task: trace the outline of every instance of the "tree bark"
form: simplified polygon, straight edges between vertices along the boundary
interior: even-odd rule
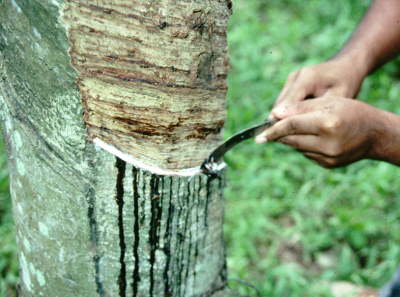
[[[201,1],[189,0],[130,1],[124,0],[73,1],[49,0],[0,0],[0,112],[8,154],[11,188],[20,266],[20,296],[84,297],[169,296],[224,296],[226,270],[222,232],[223,208],[223,180],[200,175],[192,177],[177,177],[156,175],[133,166],[94,146],[90,139],[97,137],[142,161],[171,171],[197,166],[219,139],[224,113],[226,62],[226,26],[230,5],[226,0]],[[163,53],[160,48],[168,49],[171,54]]]
[[[201,1],[164,0],[160,1],[127,0],[111,1],[75,1],[71,0],[66,2],[62,11],[62,22],[66,25],[70,48],[72,63],[78,74],[78,83],[85,110],[85,121],[87,125],[90,139],[98,138],[132,156],[143,164],[163,170],[180,170],[197,166],[218,143],[225,116],[226,77],[228,64],[226,52],[226,28],[229,9],[225,0]]]

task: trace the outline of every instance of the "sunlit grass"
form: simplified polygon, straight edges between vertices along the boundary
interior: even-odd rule
[[[382,286],[390,277],[400,260],[400,237],[398,227],[400,201],[397,194],[400,188],[398,181],[399,172],[397,167],[379,162],[363,161],[343,169],[327,170],[320,168],[294,151],[277,144],[256,145],[250,142],[239,147],[227,156],[229,165],[225,230],[228,243],[228,260],[231,276],[251,281],[261,289],[264,296],[328,296],[321,281],[347,280],[355,283],[377,287]],[[264,120],[289,72],[302,66],[320,62],[334,55],[349,36],[367,7],[368,1],[276,1],[238,0],[234,2],[236,10],[232,18],[229,38],[232,68],[229,78],[229,100],[228,121],[225,132],[227,136],[249,125]],[[376,106],[396,112],[400,110],[398,100],[400,90],[396,72],[396,65],[388,65],[365,82],[360,98]]]

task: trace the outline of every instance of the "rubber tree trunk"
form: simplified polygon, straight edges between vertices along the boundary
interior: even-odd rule
[[[95,146],[91,140],[97,138],[149,167],[173,174],[197,166],[219,140],[225,114],[226,75],[227,69],[226,46],[226,26],[231,4],[224,0],[197,1],[193,0],[99,0],[95,1],[55,0],[0,0],[0,104],[4,136],[7,145],[12,196],[20,266],[20,296],[70,297],[183,296],[224,296],[226,270],[222,232],[223,212],[222,179],[212,179],[202,175],[187,177],[157,175],[134,166]]]

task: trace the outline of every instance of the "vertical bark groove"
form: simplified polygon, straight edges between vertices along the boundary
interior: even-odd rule
[[[194,281],[193,286],[197,285],[196,284],[196,276],[197,272],[196,267],[197,260],[199,253],[199,237],[198,239],[199,231],[199,221],[200,223],[199,217],[200,199],[200,195],[202,183],[201,175],[197,177],[198,182],[197,191],[195,191],[195,194],[194,198],[196,202],[196,208],[195,212],[196,218],[195,223],[196,221],[196,238],[195,243],[194,258],[195,264],[194,262],[193,277]]]
[[[138,188],[138,170],[134,167],[132,167],[133,183],[133,200],[134,206],[133,204],[134,215],[133,213],[134,221],[133,231],[134,233],[134,244],[133,248],[134,264],[134,268],[132,278],[132,285],[133,297],[137,297],[138,293],[138,283],[140,282],[139,267],[140,262],[139,261],[139,242],[140,238],[139,223],[140,218],[139,217],[139,200],[140,198]]]
[[[173,182],[173,181],[172,177],[169,177],[169,185],[168,206],[167,215],[166,228],[164,236],[164,252],[166,256],[166,260],[165,267],[163,273],[163,277],[165,284],[164,290],[164,294],[165,296],[169,296],[172,294],[171,290],[169,273],[171,257],[171,223],[172,219],[174,216],[174,205],[172,204],[173,186],[172,188]]]
[[[180,224],[181,226],[181,218],[183,210],[183,206],[180,195],[182,194],[181,189],[182,184],[179,179],[178,184],[178,188],[177,197],[179,197],[178,203],[178,207],[179,207],[176,219],[176,224],[175,228],[176,232],[176,246],[177,244],[176,251],[177,255],[175,258],[175,263],[174,271],[176,275],[176,279],[178,291],[178,296],[181,296],[181,288],[182,278],[181,269],[182,269],[179,264],[181,260],[181,256],[182,252],[184,235],[183,236]]]
[[[125,237],[124,222],[123,212],[124,204],[124,182],[126,167],[126,163],[117,157],[115,166],[117,169],[116,190],[116,194],[115,198],[118,208],[118,222],[119,236],[120,256],[119,260],[121,265],[120,269],[120,273],[118,278],[119,288],[119,293],[120,297],[126,297],[126,291],[127,287],[126,280],[126,265],[125,261],[126,247]]]
[[[206,198],[205,207],[204,214],[205,212],[204,219],[204,226],[206,229],[207,231],[208,227],[208,210],[210,194],[210,184],[214,177],[208,177],[206,184]]]
[[[88,184],[87,196],[88,210],[87,214],[88,216],[90,241],[92,245],[92,248],[94,252],[93,259],[95,274],[95,278],[96,290],[99,296],[100,297],[104,297],[105,295],[103,284],[100,278],[100,260],[101,258],[98,252],[98,243],[99,239],[98,230],[98,226],[96,218],[96,195],[94,189]]]
[[[182,268],[181,273],[185,275],[184,279],[188,279],[188,275],[189,269],[193,267],[191,267],[191,263],[190,254],[192,246],[191,237],[191,227],[188,234],[187,235],[188,231],[189,217],[190,219],[192,212],[189,208],[186,212],[184,228],[184,235],[186,240],[188,237],[188,242],[187,251],[183,250],[182,252],[182,256],[181,261],[187,263],[186,267],[180,267]],[[193,182],[188,182],[186,185],[186,191],[185,195],[186,205],[190,205],[191,200],[191,191],[190,187]],[[186,296],[186,292],[187,286],[183,286],[183,291],[182,296]],[[185,251],[187,253],[187,257],[185,260]]]
[[[151,210],[151,217],[149,233],[150,255],[149,261],[150,263],[150,281],[149,296],[152,297],[154,296],[154,272],[155,258],[156,252],[159,246],[159,230],[161,219],[161,215],[162,211],[161,206],[161,196],[159,190],[159,186],[160,180],[157,176],[152,174],[150,181],[150,188]]]

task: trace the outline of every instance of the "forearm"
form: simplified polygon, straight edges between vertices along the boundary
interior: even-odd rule
[[[336,57],[350,60],[354,67],[359,67],[362,72],[367,75],[396,55],[400,52],[400,0],[374,0],[371,6],[365,16],[352,36]]]
[[[396,165],[400,165],[400,115],[399,115],[381,110],[378,110],[379,114],[377,118],[376,130],[372,132],[374,133],[373,142],[371,153],[371,159],[382,160]]]

